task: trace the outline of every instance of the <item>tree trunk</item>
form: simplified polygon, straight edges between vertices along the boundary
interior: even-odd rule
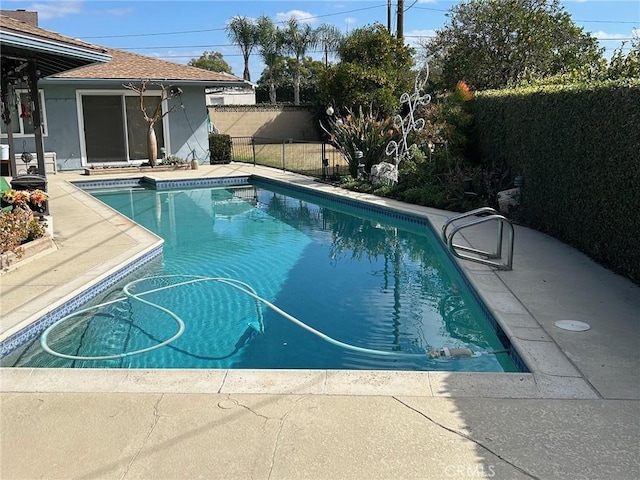
[[[300,90],[301,78],[301,74],[299,70],[298,69],[295,73],[294,80],[294,105],[300,105]]]
[[[157,141],[155,131],[152,124],[150,124],[148,129],[147,140],[147,145],[148,159],[150,166],[154,167],[157,162]]]
[[[249,57],[248,52],[243,55],[244,61],[244,66],[243,79],[249,81],[250,81],[249,59]]]
[[[271,104],[275,104],[277,100],[275,83],[272,80],[269,85],[269,96],[270,102]]]

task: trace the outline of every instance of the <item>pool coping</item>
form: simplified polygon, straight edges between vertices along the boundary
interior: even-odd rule
[[[501,327],[512,345],[529,368],[530,373],[407,372],[402,371],[316,370],[216,370],[158,369],[136,370],[106,369],[58,369],[1,367],[1,392],[102,392],[145,393],[161,392],[196,393],[314,394],[329,395],[394,395],[507,398],[557,398],[592,399],[600,397],[520,300],[513,293],[497,271],[485,266],[454,259]],[[451,213],[341,189],[292,173],[273,172],[268,174],[248,174],[258,180],[275,181],[331,195],[337,195],[411,215],[426,217],[437,232]],[[158,247],[158,237],[138,225],[139,233],[137,252],[95,278],[93,285]],[[73,195],[83,195],[82,202],[95,202],[97,208],[108,208],[66,179],[67,188],[77,190]],[[88,288],[85,281],[82,286],[67,294],[66,299]],[[35,314],[20,323],[21,329],[29,322],[42,317]],[[161,178],[158,182],[177,182],[190,180]],[[109,209],[104,221],[113,221],[113,211]],[[1,338],[8,338],[6,330]],[[137,177],[155,178],[147,175]]]
[[[129,274],[131,270],[140,267],[161,256],[164,240],[101,202],[96,201],[93,197],[68,181],[62,188],[66,194],[78,201],[90,206],[94,214],[134,240],[135,244],[120,255],[92,269],[72,282],[59,286],[53,291],[34,301],[30,309],[19,308],[4,316],[5,328],[0,334],[0,342],[3,350],[13,350],[12,344],[21,345],[43,331],[51,318],[72,310],[109,288]],[[37,325],[43,325],[40,329]]]

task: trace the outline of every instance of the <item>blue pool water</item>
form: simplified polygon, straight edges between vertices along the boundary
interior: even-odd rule
[[[184,322],[184,333],[172,343],[145,353],[100,361],[59,358],[43,351],[38,340],[22,350],[15,366],[142,368],[272,368],[433,370],[498,372],[518,370],[507,353],[454,359],[430,358],[425,352],[447,348],[468,348],[478,353],[505,349],[482,308],[430,227],[296,192],[258,183],[249,186],[176,190],[129,189],[95,192],[94,196],[165,239],[162,262],[139,274],[140,281],[130,286],[130,292],[146,301],[124,298],[120,287],[94,303],[107,304],[62,322],[48,333],[48,344],[54,351],[77,357],[109,356],[150,348],[172,337],[179,329],[177,318]],[[311,328],[348,345],[385,352],[417,354],[412,357],[396,357],[373,354],[333,345],[226,282],[206,281],[172,286],[192,280],[194,276],[223,278],[243,282],[244,287]]]

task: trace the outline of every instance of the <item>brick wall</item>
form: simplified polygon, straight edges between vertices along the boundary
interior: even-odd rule
[[[1,14],[37,27],[38,25],[38,11],[13,10],[1,10],[0,13]]]

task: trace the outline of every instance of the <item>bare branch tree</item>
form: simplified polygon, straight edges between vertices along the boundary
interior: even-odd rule
[[[161,88],[160,97],[160,102],[158,102],[151,116],[147,113],[144,101],[145,97],[145,92],[149,83],[149,79],[142,79],[139,86],[132,83],[123,84],[124,87],[138,94],[140,101],[140,109],[147,124],[147,150],[149,163],[152,167],[156,165],[157,159],[157,141],[154,128],[155,124],[165,116],[172,112],[176,109],[177,105],[173,105],[163,113],[162,108],[163,102],[167,101],[177,96],[181,95],[182,91],[179,87],[168,87],[162,84],[156,84]]]

